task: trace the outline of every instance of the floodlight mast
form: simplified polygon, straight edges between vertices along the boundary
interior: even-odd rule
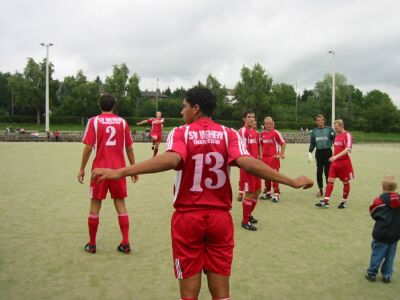
[[[335,51],[333,50],[329,50],[328,53],[331,54],[332,54],[332,107],[331,124],[332,128],[334,127],[335,115]]]
[[[46,86],[45,105],[45,131],[48,132],[49,132],[49,47],[53,46],[53,44],[51,43],[44,44],[46,43],[40,43],[41,46],[46,47]]]

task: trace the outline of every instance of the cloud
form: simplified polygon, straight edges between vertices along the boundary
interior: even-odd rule
[[[44,49],[39,46],[39,42],[52,42],[56,45],[50,50],[50,56],[55,65],[57,77],[61,79],[82,69],[90,78],[100,75],[103,79],[112,71],[112,65],[126,62],[131,71],[140,74],[142,88],[154,88],[156,77],[160,78],[161,88],[191,85],[199,80],[204,80],[208,73],[212,73],[224,84],[231,88],[239,80],[241,66],[250,66],[259,61],[278,82],[297,83],[300,88],[310,88],[327,73],[331,71],[331,57],[327,52],[328,48],[336,50],[336,69],[347,77],[349,82],[366,91],[374,87],[385,89],[396,103],[400,104],[400,88],[396,74],[400,67],[400,19],[396,16],[400,5],[397,1],[239,1],[202,0],[190,1],[177,0],[139,1],[77,1],[27,1],[17,0],[3,3],[0,15],[0,34],[5,42],[0,44],[0,71],[22,70],[28,57],[42,59],[45,54]]]

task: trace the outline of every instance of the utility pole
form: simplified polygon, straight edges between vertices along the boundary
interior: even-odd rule
[[[51,43],[46,43],[48,44],[42,43],[39,45],[46,47],[46,87],[45,106],[45,131],[48,132],[49,132],[49,47],[53,46],[53,44]]]

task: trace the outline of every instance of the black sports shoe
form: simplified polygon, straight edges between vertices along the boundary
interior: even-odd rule
[[[124,253],[129,254],[131,250],[129,242],[128,244],[123,244],[121,243],[117,248],[117,250]]]
[[[325,202],[325,200],[320,200],[320,202],[316,203],[315,206],[322,208],[328,208],[330,207],[329,202]]]
[[[347,204],[346,201],[341,201],[338,207],[339,209],[343,209],[346,208]]]
[[[241,196],[242,195],[238,195],[237,200],[238,201],[242,201],[243,197],[243,195]]]
[[[241,226],[245,229],[251,231],[257,231],[257,228],[249,222],[250,223],[245,224],[241,223],[243,224]]]
[[[264,193],[260,198],[263,200],[268,200],[272,198],[272,195],[269,193]]]
[[[151,148],[153,151],[155,147],[153,144]]]
[[[367,280],[371,282],[375,282],[376,280],[376,276],[372,274],[368,273],[367,272],[365,276]]]
[[[86,251],[90,253],[95,254],[96,252],[96,245],[90,245],[89,243],[87,244],[86,244],[84,248],[85,250]]]
[[[250,216],[249,221],[251,224],[255,224],[258,223],[258,220],[256,219],[252,216]]]
[[[275,195],[272,197],[272,202],[276,203],[280,201],[280,200],[279,196]]]
[[[383,276],[382,279],[383,282],[386,283],[390,283],[391,281],[391,277],[389,276]]]

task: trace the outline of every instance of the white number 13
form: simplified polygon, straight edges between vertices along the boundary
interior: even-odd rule
[[[205,155],[203,154],[198,154],[192,157],[193,160],[195,160],[195,165],[193,185],[190,191],[195,192],[202,192],[203,190],[201,186],[202,177],[203,173],[203,165],[211,165],[212,161],[211,157],[215,157],[215,165],[208,170],[215,173],[217,177],[217,181],[214,185],[211,178],[205,178],[204,183],[206,188],[213,189],[219,189],[225,184],[226,180],[226,176],[225,172],[221,169],[224,163],[224,158],[220,153],[216,152],[210,152]]]

